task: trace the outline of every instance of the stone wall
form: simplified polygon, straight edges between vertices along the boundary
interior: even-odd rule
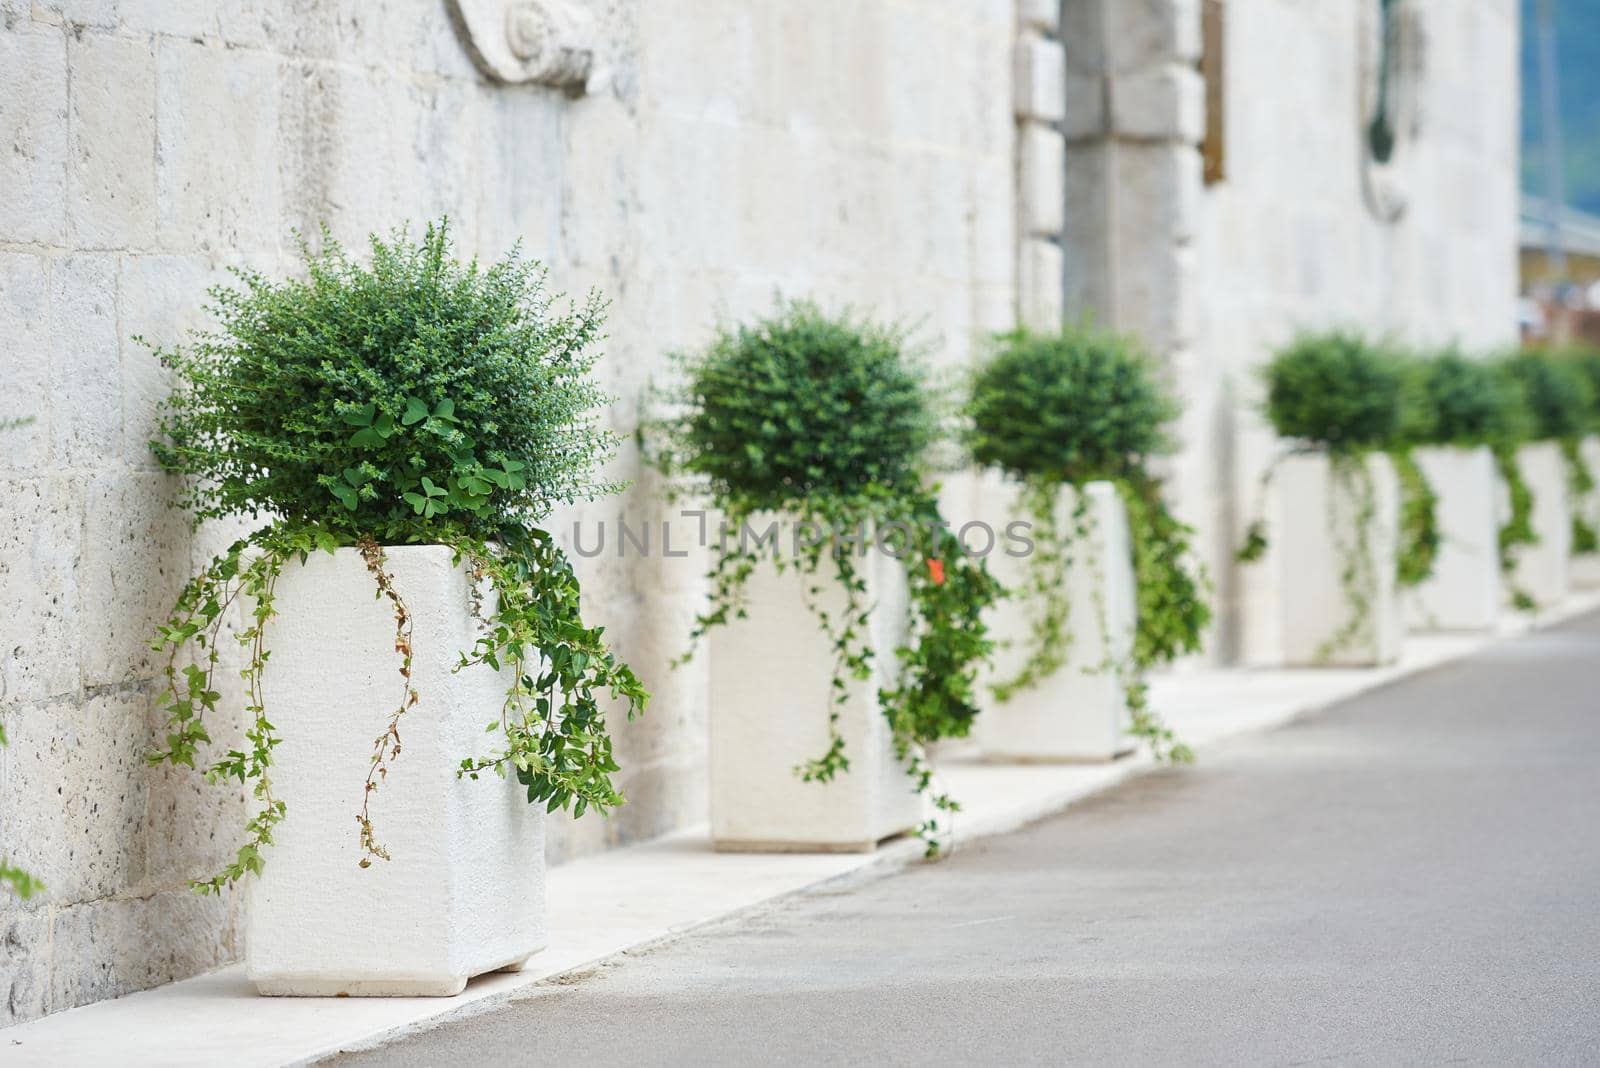
[[[1512,0],[1459,3],[1405,2],[1403,136],[1392,167],[1370,169],[1365,141],[1376,54],[1379,1],[1225,0],[1220,4],[1224,53],[1220,119],[1225,136],[1224,177],[1206,184],[1200,147],[1208,129],[1205,83],[1196,70],[1203,51],[1202,0],[1065,0],[1062,34],[1067,55],[1065,305],[1069,318],[1083,316],[1141,335],[1162,358],[1186,408],[1171,478],[1177,506],[1199,528],[1201,544],[1219,586],[1220,608],[1213,658],[1275,661],[1275,560],[1236,569],[1231,554],[1256,504],[1258,479],[1278,450],[1259,413],[1258,367],[1297,330],[1347,326],[1417,342],[1489,347],[1515,341],[1518,79],[1518,19]]]
[[[236,900],[192,897],[182,886],[232,855],[244,799],[141,762],[155,725],[149,636],[187,575],[234,532],[189,532],[147,450],[156,403],[170,384],[137,335],[165,344],[204,322],[203,289],[235,265],[281,273],[295,270],[293,233],[326,223],[340,240],[449,213],[465,251],[495,256],[519,239],[569,293],[597,286],[613,300],[603,379],[616,396],[615,429],[631,431],[641,390],[668,350],[701,342],[715,322],[767,310],[776,294],[809,295],[913,323],[938,364],[963,363],[980,335],[1016,321],[1017,221],[1014,0],[611,0],[595,3],[600,76],[590,94],[490,82],[476,70],[441,0],[357,4],[351,0],[0,0],[0,417],[34,416],[34,423],[0,438],[0,710],[13,744],[0,753],[0,848],[44,878],[50,892],[26,904],[0,899],[0,1025],[192,974],[238,956]],[[705,818],[703,671],[670,669],[700,595],[699,561],[607,555],[580,563],[589,609],[656,693],[648,717],[618,730],[628,805],[611,817],[552,828],[553,860],[701,822]],[[561,519],[646,521],[664,508],[629,445],[614,472],[639,483],[625,497],[565,512]]]
[[[146,447],[168,379],[137,335],[164,344],[205,323],[201,292],[233,266],[295,271],[294,229],[359,243],[367,232],[449,213],[464,251],[496,256],[519,239],[569,293],[597,286],[613,300],[603,375],[622,435],[634,429],[641,392],[670,350],[703,342],[713,324],[767,310],[777,294],[812,296],[913,324],[937,365],[962,366],[990,330],[1084,315],[1143,336],[1161,356],[1187,407],[1172,471],[1179,508],[1197,523],[1224,601],[1214,656],[1270,656],[1271,586],[1227,563],[1271,444],[1258,419],[1253,369],[1296,328],[1340,324],[1484,346],[1513,338],[1517,24],[1512,0],[1419,4],[1427,44],[1414,127],[1392,179],[1405,211],[1375,211],[1362,146],[1362,57],[1375,1],[1225,0],[1227,177],[1205,185],[1200,0],[886,0],[590,0],[596,65],[588,93],[491,81],[476,68],[443,0],[0,0],[0,417],[35,417],[0,439],[0,705],[13,745],[0,753],[0,845],[50,884],[43,900],[0,902],[0,1025],[201,971],[238,956],[236,900],[194,898],[182,886],[232,855],[244,802],[184,774],[144,768],[155,686],[147,639],[186,577],[235,531],[189,531]],[[656,694],[647,718],[618,730],[628,804],[613,816],[552,827],[556,862],[704,820],[704,668],[669,669],[702,595],[702,560],[615,555],[617,518],[637,528],[670,515],[629,443],[613,472],[637,483],[624,497],[563,511],[555,525],[612,523],[611,550],[578,563],[589,607]]]

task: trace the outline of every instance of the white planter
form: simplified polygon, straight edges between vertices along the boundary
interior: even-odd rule
[[[993,668],[979,681],[982,713],[975,722],[975,733],[985,757],[1013,761],[1070,762],[1110,760],[1134,748],[1128,734],[1129,716],[1124,688],[1115,672],[1104,669],[1109,660],[1122,663],[1130,656],[1136,619],[1135,583],[1125,507],[1114,485],[1099,481],[1086,486],[1085,536],[1075,539],[1064,580],[1070,605],[1066,628],[1070,643],[1061,668],[1003,702],[994,695],[993,685],[1015,679],[1028,660],[1032,630],[1042,610],[1036,598],[1009,597],[990,608],[988,620],[997,649]],[[984,485],[989,522],[1000,537],[986,561],[995,577],[1009,588],[1023,590],[1031,560],[1008,554],[1003,530],[1013,520],[1031,521],[1021,508],[1016,487],[992,476]],[[1074,530],[1075,489],[1064,486],[1056,501],[1054,521],[1060,531]]]
[[[260,993],[272,995],[447,996],[459,993],[473,974],[517,967],[546,943],[543,806],[528,804],[523,787],[490,774],[477,781],[456,778],[458,762],[493,745],[484,725],[498,717],[506,690],[496,672],[484,667],[451,671],[479,634],[470,610],[471,579],[442,545],[388,548],[387,569],[412,615],[413,679],[420,700],[401,720],[402,751],[370,804],[376,836],[393,858],[361,869],[357,819],[374,744],[402,695],[393,613],[356,550],[343,549],[286,565],[277,587],[277,617],[268,626],[269,659],[263,678],[267,713],[282,737],[272,770],[273,791],[287,806],[260,876],[247,882],[246,971]]]
[[[1363,539],[1357,528],[1363,511],[1359,473],[1346,481],[1336,478],[1330,460],[1323,454],[1288,456],[1275,473],[1268,536],[1273,542],[1284,662],[1292,666],[1322,665],[1367,666],[1391,663],[1398,658],[1405,632],[1396,579],[1400,493],[1391,460],[1378,453],[1365,460],[1373,491]],[[1351,597],[1343,578],[1348,557],[1359,561],[1357,594],[1368,606],[1360,625],[1347,640],[1330,645],[1353,620]]]
[[[1540,609],[1560,604],[1568,592],[1571,543],[1571,519],[1567,483],[1567,469],[1558,442],[1539,442],[1522,446],[1517,452],[1517,465],[1533,496],[1532,527],[1538,539],[1538,544],[1518,547],[1512,579],[1513,588],[1530,596]]]
[[[1600,587],[1600,552],[1573,556],[1569,568],[1569,580],[1574,587],[1589,589]],[[1581,454],[1591,474],[1600,480],[1600,437],[1589,436],[1583,439],[1581,446]],[[1591,493],[1581,506],[1584,517],[1592,528],[1600,531],[1600,490]]]
[[[1436,516],[1441,540],[1431,576],[1406,594],[1407,620],[1413,627],[1425,630],[1486,630],[1495,627],[1503,598],[1498,551],[1499,512],[1498,479],[1493,452],[1486,446],[1470,448],[1433,447],[1414,450],[1414,458],[1437,498]]]
[[[748,579],[746,616],[709,632],[710,809],[712,838],[718,850],[766,852],[865,852],[884,839],[915,828],[923,819],[922,798],[893,751],[891,733],[877,698],[878,689],[893,686],[898,676],[897,647],[904,643],[907,593],[902,563],[874,549],[853,559],[868,585],[869,629],[874,655],[869,679],[849,679],[838,725],[850,768],[826,783],[801,781],[794,768],[827,752],[831,680],[836,664],[831,644],[803,598],[809,580],[823,586],[816,603],[837,618],[846,600],[827,559],[813,578],[790,568],[779,574],[773,561],[763,560]],[[792,561],[792,525],[781,526],[782,553]],[[751,529],[761,532],[774,517],[752,519]]]

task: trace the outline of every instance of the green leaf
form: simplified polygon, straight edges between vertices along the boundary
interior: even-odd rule
[[[363,427],[371,426],[377,409],[376,404],[370,402],[344,415],[344,421],[350,425]]]
[[[417,397],[408,397],[406,403],[406,409],[401,418],[403,424],[409,426],[420,422],[428,417],[429,413],[426,403]]]

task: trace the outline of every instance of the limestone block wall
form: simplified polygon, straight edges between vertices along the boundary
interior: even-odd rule
[[[1421,341],[1493,346],[1515,340],[1518,72],[1518,18],[1511,0],[1464,3],[1405,2],[1410,68],[1404,135],[1376,206],[1365,141],[1379,0],[1311,4],[1295,0],[1222,0],[1222,111],[1208,117],[1201,57],[1203,0],[1064,0],[1061,33],[1066,49],[1065,311],[1141,336],[1162,359],[1185,408],[1170,474],[1177,508],[1199,531],[1199,543],[1218,587],[1219,613],[1209,652],[1214,659],[1275,660],[1272,567],[1235,568],[1231,554],[1257,502],[1257,481],[1277,450],[1259,412],[1258,367],[1297,330],[1344,325]],[[1206,185],[1199,149],[1210,121],[1224,124],[1225,177]]]
[[[1410,3],[1420,70],[1406,85],[1405,132],[1382,190],[1392,219],[1375,210],[1365,166],[1364,51],[1372,52],[1375,3],[1303,4],[1281,0],[1227,0],[1227,177],[1200,196],[1196,243],[1198,291],[1196,359],[1182,372],[1189,413],[1184,485],[1192,488],[1188,508],[1221,536],[1212,548],[1233,633],[1223,635],[1231,654],[1253,662],[1277,659],[1272,561],[1232,571],[1228,555],[1255,506],[1257,480],[1277,450],[1259,413],[1261,385],[1251,370],[1297,330],[1349,325],[1423,344],[1458,342],[1477,350],[1515,343],[1519,75],[1517,5],[1506,0],[1458,4]]]
[[[1015,0],[594,0],[596,75],[587,94],[488,81],[473,64],[442,0],[225,0],[216,4],[107,0],[0,0],[0,418],[35,418],[0,440],[0,708],[12,745],[0,753],[0,848],[43,877],[50,892],[26,904],[0,899],[0,1026],[201,971],[239,956],[236,899],[193,897],[184,880],[216,869],[234,847],[243,801],[185,774],[145,769],[157,669],[145,643],[187,575],[234,531],[189,531],[146,447],[167,376],[135,335],[166,344],[205,321],[201,292],[232,266],[294,271],[293,229],[359,243],[369,231],[449,213],[464,251],[496,256],[518,239],[569,293],[598,285],[613,301],[603,372],[619,433],[633,430],[640,391],[670,349],[702,342],[714,322],[767,310],[776,294],[807,295],[911,323],[937,363],[961,364],[981,335],[1016,321],[1019,247]],[[704,820],[704,668],[669,669],[701,594],[701,558],[617,557],[614,526],[606,553],[578,561],[590,609],[656,694],[647,718],[617,729],[628,804],[609,819],[551,825],[554,861]],[[627,495],[563,513],[556,529],[581,519],[590,545],[598,523],[660,521],[665,507],[628,444],[614,472],[639,481]]]

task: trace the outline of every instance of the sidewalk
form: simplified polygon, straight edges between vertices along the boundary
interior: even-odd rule
[[[64,1066],[109,1062],[132,1066],[284,1065],[373,1044],[454,1016],[480,1012],[530,986],[628,950],[673,938],[700,926],[781,896],[828,883],[863,879],[917,861],[921,846],[915,839],[892,842],[872,855],[747,855],[714,853],[701,828],[552,868],[548,882],[552,942],[523,973],[482,976],[453,999],[270,999],[255,996],[240,966],[0,1031],[0,1065]],[[1510,620],[1496,636],[1425,636],[1409,639],[1402,664],[1377,670],[1203,671],[1153,679],[1151,702],[1201,755],[1221,738],[1270,727],[1415,672],[1470,654],[1496,640],[1532,628],[1530,620]],[[964,809],[955,827],[958,842],[1016,829],[1152,766],[1145,756],[1097,766],[988,765],[957,753],[940,759],[941,775]],[[1600,606],[1600,594],[1587,594],[1538,619],[1542,627]]]

